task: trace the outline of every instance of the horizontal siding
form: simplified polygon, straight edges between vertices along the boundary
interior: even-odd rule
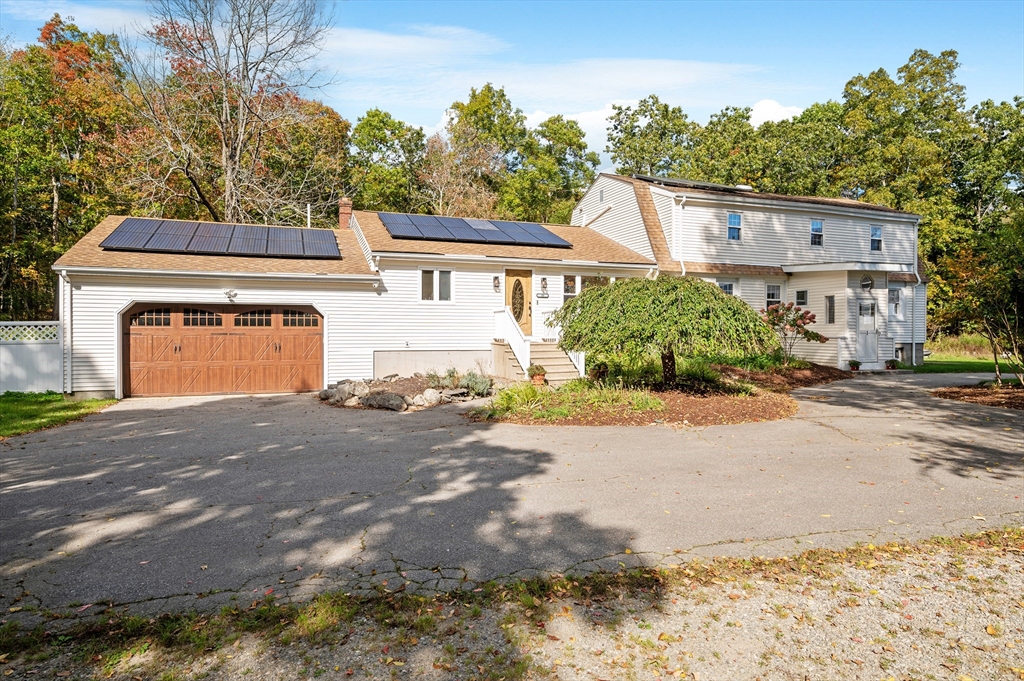
[[[490,351],[494,333],[494,311],[504,306],[504,266],[485,264],[441,266],[453,270],[453,301],[420,301],[420,268],[415,263],[381,260],[382,285],[374,290],[369,283],[228,281],[195,279],[107,277],[80,275],[73,277],[73,313],[71,333],[73,391],[111,391],[116,389],[116,366],[119,337],[118,312],[134,302],[220,304],[228,302],[222,291],[229,287],[237,292],[235,304],[312,305],[324,313],[326,381],[373,376],[373,351]],[[535,338],[545,337],[544,321],[562,302],[562,272],[555,267],[533,268],[533,313]],[[571,272],[622,277],[636,274],[626,270],[575,267]],[[539,298],[542,277],[547,277],[549,298]],[[493,276],[501,276],[501,289],[494,292]]]
[[[887,278],[884,272],[851,271],[846,273],[849,293],[847,300],[847,310],[849,329],[849,347],[845,359],[856,358],[857,317],[860,302],[876,302],[876,324],[879,331],[878,344],[878,363],[894,357],[894,341],[889,334],[887,290]],[[871,276],[874,281],[874,288],[869,291],[862,290],[861,281],[864,276]]]
[[[577,225],[583,224],[585,219],[590,220],[610,205],[611,209],[588,225],[595,231],[621,244],[647,258],[654,259],[653,251],[646,233],[632,184],[601,176],[597,180],[573,211],[572,224]],[[603,190],[604,202],[599,201]]]
[[[914,264],[915,230],[912,224],[886,221],[884,215],[869,219],[835,216],[803,210],[746,207],[742,212],[742,240],[738,242],[727,240],[727,215],[731,210],[723,205],[713,205],[689,198],[682,207],[676,207],[680,236],[679,246],[682,260],[723,263],[785,266],[790,265],[835,262],[874,262],[910,265]],[[824,246],[810,247],[810,221],[811,217],[824,220]],[[872,224],[883,226],[883,252],[870,251],[870,228]]]
[[[791,276],[783,296],[786,302],[796,303],[796,291],[806,290],[808,294],[807,305],[801,307],[816,315],[816,322],[810,328],[830,339],[824,343],[798,341],[794,349],[794,354],[809,361],[830,366],[837,366],[840,341],[848,332],[848,317],[842,313],[846,310],[847,276],[846,271],[833,271],[829,272],[801,273]],[[831,324],[827,323],[825,304],[825,297],[830,295],[835,296],[835,321]]]

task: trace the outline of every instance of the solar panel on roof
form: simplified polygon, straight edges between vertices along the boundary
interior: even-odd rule
[[[341,257],[336,238],[333,232],[326,230],[320,230],[307,229],[300,230],[302,237],[304,249],[304,254],[308,257],[331,258],[339,258]]]
[[[147,250],[176,252],[185,250],[198,226],[197,222],[173,221],[168,220],[162,222],[145,245]]]
[[[508,245],[571,247],[570,243],[558,237],[539,224],[469,218],[388,213],[377,213],[391,237],[398,239],[410,239]]]
[[[161,220],[133,218],[128,218],[109,235],[105,238],[100,247],[104,248],[130,250],[143,248],[153,233],[161,224]],[[122,226],[128,222],[128,226],[122,230]]]
[[[127,218],[100,243],[102,248],[112,250],[144,251],[220,255],[270,256],[277,257],[342,258],[332,230],[210,223],[146,218]]]
[[[208,254],[221,254],[226,253],[234,227],[234,225],[217,223],[200,223],[197,227],[193,237],[185,251],[190,252]]]

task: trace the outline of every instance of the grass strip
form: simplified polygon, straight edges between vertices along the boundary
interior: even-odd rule
[[[67,400],[63,394],[52,392],[36,393],[6,392],[0,395],[0,438],[4,438],[29,433],[74,421],[114,403],[117,400],[92,399],[77,401]]]

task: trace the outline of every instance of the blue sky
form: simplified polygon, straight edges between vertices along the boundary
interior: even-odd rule
[[[790,116],[814,102],[840,98],[844,84],[852,76],[882,67],[894,73],[917,47],[931,51],[958,50],[962,67],[958,75],[972,103],[986,99],[1005,100],[1024,93],[1024,0],[943,2],[380,2],[344,0],[335,5],[336,21],[321,58],[336,77],[319,96],[353,121],[369,108],[378,107],[430,132],[443,122],[445,108],[488,80],[504,88],[533,124],[556,112],[580,120],[592,148],[603,151],[605,122],[613,103],[631,103],[653,92],[701,122],[726,105],[754,107],[756,120]],[[0,0],[0,33],[16,44],[34,40],[38,26],[55,11],[74,18],[83,29],[113,31],[146,21],[146,3],[117,0]]]

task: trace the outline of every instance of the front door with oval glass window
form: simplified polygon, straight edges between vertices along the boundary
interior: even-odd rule
[[[513,316],[520,327],[524,335],[528,337],[532,335],[532,270],[505,270],[505,276],[506,306],[510,308]]]

